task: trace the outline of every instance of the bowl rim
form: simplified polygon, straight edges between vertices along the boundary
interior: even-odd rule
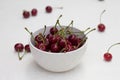
[[[30,43],[31,47],[40,52],[43,53],[51,55],[52,54],[57,55],[61,55],[70,54],[74,53],[78,51],[87,45],[87,40],[85,41],[83,45],[79,48],[72,51],[67,52],[63,53],[65,52],[57,52],[59,53],[55,52],[49,52],[41,50],[35,47],[32,42],[32,37],[30,35],[29,41],[29,45]],[[41,28],[33,32],[33,35],[40,30],[44,28]],[[73,28],[80,30],[78,28],[74,27]],[[51,26],[48,26],[45,28],[49,27]],[[87,37],[86,35],[85,37]]]

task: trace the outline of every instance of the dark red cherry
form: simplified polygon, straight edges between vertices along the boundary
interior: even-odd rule
[[[47,13],[51,13],[52,11],[52,7],[50,6],[46,6],[45,10],[46,10]]]
[[[58,32],[58,29],[56,27],[52,27],[50,30],[50,33],[53,35]]]
[[[37,43],[43,43],[43,42],[40,36],[38,35],[35,36],[35,41],[37,41]]]
[[[36,10],[38,9],[33,8],[31,11],[32,16],[36,16],[38,11]]]
[[[68,38],[68,39],[74,46],[77,42],[77,36],[75,34],[71,34]]]
[[[42,43],[35,45],[38,49],[45,51],[46,51],[46,45]]]
[[[98,25],[98,31],[103,32],[105,31],[105,25],[101,23],[101,24]]]
[[[59,42],[60,47],[63,48],[67,45],[67,43],[65,39],[61,39]]]
[[[23,44],[21,43],[16,43],[14,47],[15,51],[20,52],[22,52],[24,48]]]
[[[104,60],[107,61],[111,61],[112,58],[112,54],[107,52],[107,53],[104,54]]]
[[[30,16],[30,15],[29,11],[23,11],[23,17],[25,18],[29,18]]]
[[[54,43],[55,44],[51,44],[51,50],[50,48],[51,52],[60,52],[60,46],[59,48],[58,44]]]
[[[57,41],[57,39],[55,35],[53,37],[52,35],[49,39],[50,44],[56,43]]]
[[[27,52],[31,52],[29,44],[26,44],[25,47],[25,51]]]

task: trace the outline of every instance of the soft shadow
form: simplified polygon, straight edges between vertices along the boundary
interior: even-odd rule
[[[44,69],[39,66],[35,61],[31,61],[29,65],[28,66],[28,67],[26,71],[26,76],[28,79],[29,80],[34,80],[32,79],[39,80],[51,80],[49,79],[53,80],[57,80],[59,77],[59,80],[71,79],[70,78],[70,76],[74,77],[72,76],[80,74],[82,76],[81,74],[83,71],[82,63],[73,69],[65,72],[51,72]]]

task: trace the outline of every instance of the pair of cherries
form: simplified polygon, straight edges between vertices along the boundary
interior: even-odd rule
[[[26,53],[32,52],[31,51],[29,45],[30,44],[26,44],[25,46],[21,43],[16,43],[14,46],[15,51],[19,54],[18,55],[19,60],[23,60],[22,59]],[[23,52],[25,50],[24,54],[21,56],[20,57],[20,52]]]
[[[38,9],[34,8],[29,12],[30,11],[24,10],[23,13],[23,18],[29,18],[30,16],[30,12],[31,14],[32,16],[36,16],[38,11],[36,10]]]

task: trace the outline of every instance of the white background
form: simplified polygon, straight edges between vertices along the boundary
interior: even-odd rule
[[[120,46],[118,45],[113,47],[110,51],[112,53],[113,57],[112,61],[110,62],[105,62],[103,59],[103,55],[107,50],[107,48],[111,45],[115,43],[120,42],[120,0],[106,0],[102,2],[101,2],[97,0],[0,0],[0,80],[120,80]],[[33,58],[31,54],[26,54],[22,61],[18,60],[17,54],[14,50],[14,44],[18,42],[20,42],[27,45],[30,35],[24,30],[24,26],[28,28],[33,32],[40,28],[41,28],[45,25],[54,25],[59,15],[62,14],[63,16],[60,21],[62,25],[68,25],[72,19],[73,21],[74,19],[74,27],[76,27],[82,30],[87,28],[88,27],[94,28],[95,27],[99,24],[99,19],[100,13],[105,9],[106,11],[102,17],[102,23],[106,24],[106,28],[105,32],[101,33],[96,30],[88,35],[89,39],[88,40],[88,46],[86,53],[85,53],[79,66],[78,66],[74,69],[70,71],[62,73],[57,73],[49,72],[41,68],[35,63]],[[23,19],[22,14],[23,10],[26,10],[31,11],[32,8],[37,8],[38,10],[38,15],[35,17],[31,17],[28,19]],[[64,9],[62,10],[56,9],[54,8],[52,13],[48,14],[44,10],[47,5],[50,5],[54,7],[64,7]]]

